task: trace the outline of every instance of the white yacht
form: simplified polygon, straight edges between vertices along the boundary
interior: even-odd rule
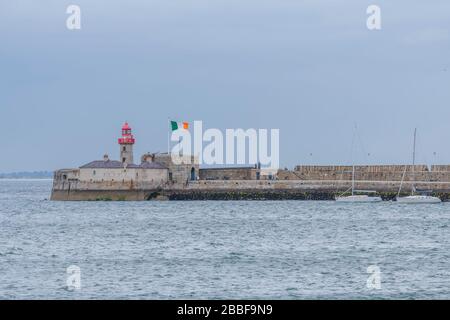
[[[345,196],[344,196],[350,189],[346,190],[344,193],[339,196],[335,197],[335,201],[340,202],[350,202],[354,203],[373,202],[381,202],[382,198],[379,196],[373,196],[367,195],[370,194],[375,194],[376,192],[377,191],[365,190],[355,190],[355,167],[356,166],[352,165],[352,178],[351,195]],[[368,194],[354,194],[356,193],[368,193]]]
[[[353,143],[355,140],[356,132],[357,128],[355,123],[355,129],[353,133],[352,146],[352,187],[347,190],[338,196],[334,199],[339,202],[378,202],[382,201],[381,197],[373,195],[368,194],[376,194],[376,191],[366,190],[355,190],[355,165],[353,157]],[[351,195],[343,196],[350,191],[351,189]]]
[[[360,195],[351,195],[349,196],[339,196],[334,199],[338,202],[366,203],[367,202],[381,202],[382,200],[382,198],[378,196]]]
[[[352,158],[352,176],[351,195],[345,196],[343,195],[350,191],[350,188],[340,195],[335,198],[335,201],[339,202],[356,203],[377,202],[381,202],[382,198],[378,196],[371,196],[367,194],[376,194],[376,191],[366,190],[355,190],[355,166]],[[353,152],[353,142],[352,144],[352,154]],[[354,136],[356,132],[356,124],[355,126],[355,131]]]
[[[414,171],[415,162],[416,146],[416,141],[417,127],[414,131],[413,157],[412,169],[413,177],[413,181],[412,186],[411,195],[402,197],[400,197],[400,194],[406,172],[407,167],[405,165],[405,170],[404,170],[398,193],[396,199],[396,201],[400,203],[417,204],[425,204],[440,203],[441,199],[435,196],[431,196],[432,190],[417,190],[414,185],[415,176]]]
[[[435,203],[439,203],[442,201],[437,197],[436,197],[428,195],[423,194],[425,195],[412,195],[404,197],[397,197],[397,202],[402,203],[407,203],[414,204],[419,203],[428,204]]]

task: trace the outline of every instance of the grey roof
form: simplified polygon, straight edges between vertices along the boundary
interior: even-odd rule
[[[227,167],[203,167],[198,170],[234,170],[251,169],[256,169],[255,166],[240,166],[232,167],[234,166],[231,166]]]
[[[147,169],[168,169],[165,166],[157,162],[144,162],[139,165],[136,167]]]
[[[106,161],[102,160],[97,160],[99,161],[93,161],[80,167],[81,168],[123,168],[123,164],[119,161],[110,160]]]
[[[122,162],[114,160],[106,160],[108,161],[100,160],[96,160],[98,161],[93,161],[80,167],[81,168],[92,168],[92,169],[96,168],[100,168],[117,169],[124,168],[124,166]],[[159,163],[153,162],[145,162],[140,165],[133,164],[129,164],[128,163],[127,168],[132,168],[153,169],[166,169],[166,167],[165,167]]]

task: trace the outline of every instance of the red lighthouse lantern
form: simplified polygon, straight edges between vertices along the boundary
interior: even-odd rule
[[[121,145],[128,144],[134,144],[135,142],[135,140],[131,132],[131,128],[126,121],[125,123],[122,127],[122,137],[118,139],[118,143]]]
[[[133,146],[135,142],[135,140],[132,134],[132,132],[131,128],[127,122],[126,121],[122,127],[122,137],[118,139],[118,142],[120,146],[120,158],[123,164],[132,164],[133,162]]]

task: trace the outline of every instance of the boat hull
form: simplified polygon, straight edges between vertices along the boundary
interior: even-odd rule
[[[396,200],[397,202],[401,203],[420,204],[440,203],[441,203],[441,200],[439,198],[431,196],[416,196],[412,195],[414,196],[401,197],[397,197]]]
[[[337,202],[356,203],[375,202],[381,202],[382,200],[382,198],[377,196],[370,197],[366,195],[352,195],[354,196],[337,197],[336,200]]]

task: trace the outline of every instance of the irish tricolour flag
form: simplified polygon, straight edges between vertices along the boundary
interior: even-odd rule
[[[189,123],[187,122],[182,122],[170,121],[170,124],[172,131],[178,130],[178,129],[182,128],[186,130],[190,129],[189,128]]]

